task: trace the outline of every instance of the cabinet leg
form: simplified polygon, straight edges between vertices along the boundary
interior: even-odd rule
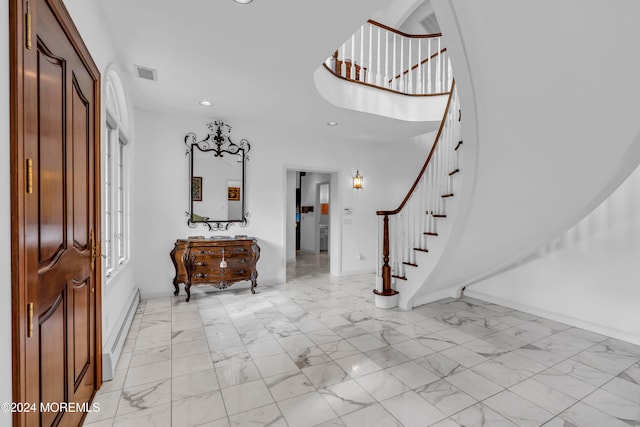
[[[179,293],[179,285],[178,283],[174,281],[173,285],[174,285],[175,290],[174,292],[174,296],[177,296]]]
[[[185,283],[185,290],[187,295],[186,302],[189,302],[190,300],[190,287],[191,285],[187,283],[186,285]]]
[[[256,286],[257,288],[257,281],[254,279],[252,279],[251,284],[251,293],[254,294],[256,293],[255,288]]]

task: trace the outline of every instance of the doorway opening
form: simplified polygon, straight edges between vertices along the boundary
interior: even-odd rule
[[[286,281],[302,277],[332,273],[335,266],[332,259],[335,255],[332,250],[332,236],[336,235],[331,218],[336,208],[333,201],[338,199],[332,194],[332,184],[335,180],[332,172],[287,169],[287,210],[286,219],[287,246]]]

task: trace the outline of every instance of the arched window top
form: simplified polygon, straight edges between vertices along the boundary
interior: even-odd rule
[[[114,68],[110,68],[106,75],[106,84],[105,88],[106,106],[108,112],[118,123],[126,131],[128,128],[128,112],[125,94],[120,77]]]

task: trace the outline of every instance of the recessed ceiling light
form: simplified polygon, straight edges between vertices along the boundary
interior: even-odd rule
[[[252,2],[254,0],[233,0],[237,3],[242,4],[248,4]]]
[[[204,101],[200,101],[200,105],[209,107],[213,105],[210,101],[202,100]]]
[[[333,121],[329,122],[327,122],[327,125],[330,126],[337,126],[338,124],[337,122]]]

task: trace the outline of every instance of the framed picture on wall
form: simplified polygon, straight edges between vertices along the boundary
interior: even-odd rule
[[[239,201],[240,199],[240,187],[228,187],[228,200],[231,201]]]
[[[202,177],[198,177],[194,176],[193,178],[192,176],[192,200],[195,201],[202,201]]]

